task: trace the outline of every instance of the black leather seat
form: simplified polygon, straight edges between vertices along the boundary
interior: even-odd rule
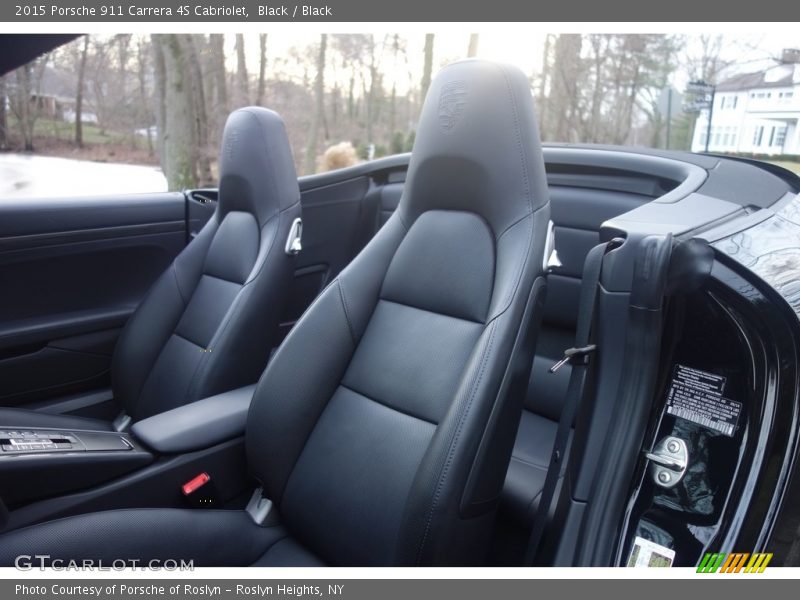
[[[206,397],[255,382],[263,370],[276,337],[279,320],[293,275],[293,257],[284,250],[293,221],[300,217],[300,195],[291,152],[283,121],[275,112],[253,106],[235,111],[228,119],[224,130],[219,167],[219,203],[211,219],[152,287],[122,331],[112,363],[112,384],[115,401],[135,421]],[[61,427],[69,429],[110,429],[111,424],[99,420],[6,408],[0,409],[0,425],[12,427]]]
[[[71,517],[11,532],[0,538],[0,564],[8,564],[19,553],[49,554],[53,558],[186,558],[198,565],[420,565],[477,563],[481,560],[491,529],[521,407],[522,394],[504,393],[517,376],[526,379],[533,349],[527,336],[543,281],[543,258],[549,211],[544,168],[528,79],[519,69],[480,61],[465,61],[446,67],[434,80],[425,103],[404,193],[397,211],[352,263],[326,288],[298,322],[275,355],[256,388],[246,427],[246,448],[250,470],[274,505],[270,525],[258,525],[246,512],[168,509],[114,511]]]

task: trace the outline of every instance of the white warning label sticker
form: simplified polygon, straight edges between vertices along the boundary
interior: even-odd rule
[[[669,567],[673,564],[675,556],[675,551],[671,549],[641,537],[636,536],[627,567]]]
[[[667,399],[667,413],[716,431],[730,437],[734,434],[742,408],[742,403],[723,397],[726,380],[725,377],[680,365],[676,366]]]

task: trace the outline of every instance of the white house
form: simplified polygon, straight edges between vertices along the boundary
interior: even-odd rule
[[[781,63],[764,71],[742,74],[730,78],[717,85],[713,109],[708,151],[722,153],[787,154],[800,154],[800,56],[800,50],[792,49],[783,51]],[[709,110],[700,111],[696,124],[692,144],[692,151],[701,152],[705,150]]]

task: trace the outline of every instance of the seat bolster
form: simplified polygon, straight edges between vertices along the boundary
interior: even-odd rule
[[[531,527],[537,513],[540,498],[545,482],[549,462],[558,426],[558,422],[523,409],[510,465],[506,475],[501,501],[501,512],[522,527]],[[562,470],[559,481],[560,486],[564,473],[564,467],[567,463],[568,455],[562,463]]]
[[[126,509],[92,513],[64,518],[16,530],[0,536],[0,566],[12,566],[19,555],[48,555],[47,564],[52,564],[53,560],[69,561],[94,560],[109,565],[116,560],[137,560],[145,564],[150,561],[178,560],[193,561],[195,566],[238,566],[251,564],[262,556],[276,543],[288,535],[282,526],[263,527],[256,525],[245,511],[170,509]]]
[[[318,557],[301,545],[294,538],[286,537],[279,541],[269,548],[267,552],[250,566],[279,567],[320,567],[329,566]]]
[[[42,428],[51,429],[102,431],[113,431],[112,423],[96,419],[77,416],[47,413],[25,409],[5,408],[0,408],[0,427],[9,428],[32,429]]]

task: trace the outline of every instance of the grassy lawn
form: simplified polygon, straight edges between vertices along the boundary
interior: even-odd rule
[[[800,175],[800,162],[778,161],[769,161],[771,163],[789,170],[799,175]]]
[[[88,145],[121,144],[134,145],[138,148],[146,148],[146,139],[139,136],[135,136],[130,133],[124,133],[108,130],[104,131],[94,124],[83,123],[83,142]],[[75,132],[75,124],[63,121],[41,118],[36,119],[34,130],[36,138],[52,138],[67,142],[74,140]],[[15,131],[17,126],[14,117],[10,114],[8,125],[10,130]]]

